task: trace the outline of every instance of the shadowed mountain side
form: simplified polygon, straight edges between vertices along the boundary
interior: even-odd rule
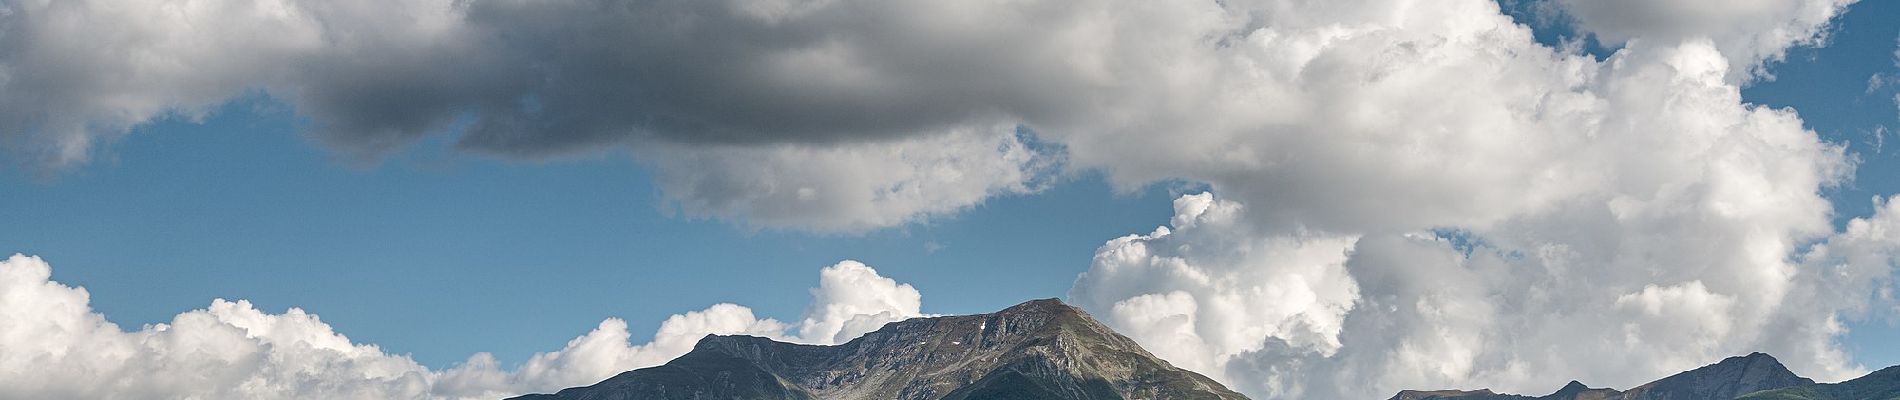
[[[1547,395],[1538,397],[1510,394],[1499,394],[1486,389],[1471,391],[1443,390],[1433,391],[1416,391],[1410,390],[1402,391],[1391,399],[1398,400],[1457,399],[1462,400],[1598,400],[1619,399],[1620,392],[1613,389],[1601,388],[1590,388],[1579,382],[1573,380],[1557,391]]]
[[[1900,399],[1900,366],[1893,366],[1874,372],[1862,377],[1838,383],[1813,385],[1756,392],[1740,397],[1743,400],[1893,400]]]
[[[1075,308],[1053,299],[1026,302],[992,314],[923,318],[894,322],[845,344],[834,346],[799,345],[750,336],[709,336],[701,340],[692,352],[662,366],[626,372],[592,386],[566,389],[555,394],[522,396],[516,399],[956,399],[1246,399],[1207,377],[1169,365]]]
[[[1511,394],[1498,394],[1489,390],[1463,391],[1450,390],[1428,391],[1404,390],[1393,396],[1392,400],[1669,400],[1727,400],[1758,391],[1813,385],[1813,380],[1796,375],[1771,356],[1759,352],[1743,356],[1731,357],[1717,363],[1677,374],[1624,391],[1590,388],[1576,381],[1572,381],[1561,389],[1548,395],[1536,397]]]

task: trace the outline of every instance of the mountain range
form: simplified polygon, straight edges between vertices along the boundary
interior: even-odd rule
[[[754,336],[709,335],[700,340],[690,352],[660,366],[627,371],[593,385],[517,397],[510,400],[712,400],[717,399],[824,400],[1137,399],[1241,400],[1246,397],[1203,375],[1172,366],[1076,308],[1055,299],[1033,300],[989,314],[916,318],[890,324],[841,345],[792,344]],[[1752,352],[1624,390],[1593,388],[1574,380],[1551,394],[1540,396],[1495,393],[1489,390],[1403,390],[1390,400],[1900,400],[1900,366],[1887,368],[1847,382],[1820,384],[1796,374],[1768,354]]]
[[[1574,380],[1555,392],[1542,396],[1532,396],[1496,393],[1486,389],[1469,391],[1449,390],[1422,391],[1416,390],[1401,391],[1388,400],[1731,400],[1735,399],[1758,400],[1900,400],[1900,366],[1887,368],[1856,379],[1834,384],[1818,384],[1789,370],[1771,355],[1758,353],[1727,358],[1717,363],[1673,375],[1627,390],[1592,388]]]

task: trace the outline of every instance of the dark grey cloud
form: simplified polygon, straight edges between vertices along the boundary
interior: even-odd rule
[[[969,207],[994,194],[1029,191],[1044,162],[1025,150],[1014,134],[1017,121],[1062,113],[1084,86],[1058,42],[1031,39],[1065,16],[1061,6],[1027,2],[1008,9],[925,3],[843,2],[833,4],[732,1],[208,1],[2,1],[0,7],[0,138],[9,158],[28,168],[56,170],[84,162],[93,150],[138,126],[162,118],[198,119],[229,99],[258,91],[290,105],[313,123],[309,134],[349,155],[372,159],[429,135],[454,135],[460,148],[509,157],[537,158],[629,148],[657,167],[670,199],[689,215],[725,218],[756,226],[859,231],[915,221]],[[777,162],[768,177],[748,163]],[[805,157],[858,160],[850,165]],[[942,19],[959,12],[965,20]]]
[[[499,34],[500,46],[527,65],[527,83],[511,108],[485,110],[462,143],[476,148],[507,153],[531,153],[591,147],[626,140],[660,140],[689,143],[826,143],[893,140],[957,126],[1066,116],[1076,99],[1092,88],[1076,77],[1070,49],[1052,47],[1044,37],[1066,17],[1067,7],[1030,2],[973,10],[967,5],[924,2],[788,2],[780,9],[767,2],[678,1],[606,2],[495,1],[472,4],[468,23]]]

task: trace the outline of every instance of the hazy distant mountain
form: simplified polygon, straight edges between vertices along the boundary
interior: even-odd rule
[[[1794,374],[1773,357],[1763,353],[1753,353],[1748,355],[1728,358],[1718,363],[1677,374],[1624,391],[1589,388],[1575,381],[1554,393],[1538,397],[1494,393],[1488,390],[1468,391],[1402,391],[1391,400],[1526,400],[1530,399],[1545,400],[1729,400],[1758,391],[1815,385],[1812,380]]]
[[[1203,375],[1171,366],[1075,308],[1053,299],[1030,301],[992,314],[911,319],[894,323],[839,346],[798,345],[749,336],[707,336],[691,352],[662,366],[626,372],[591,386],[566,389],[554,394],[527,395],[516,399],[610,400],[615,399],[955,399],[1246,399]]]

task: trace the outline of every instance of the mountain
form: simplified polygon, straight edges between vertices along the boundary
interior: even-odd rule
[[[1693,399],[1731,399],[1757,391],[1809,385],[1815,384],[1812,380],[1794,374],[1772,356],[1758,352],[1745,356],[1731,357],[1718,363],[1675,375],[1634,388],[1624,393],[1623,399],[1688,400]]]
[[[1408,390],[1399,392],[1391,400],[1646,400],[1727,400],[1758,391],[1815,385],[1812,380],[1796,375],[1770,355],[1758,352],[1743,356],[1731,357],[1714,364],[1683,372],[1624,391],[1590,388],[1574,380],[1553,394],[1538,397],[1494,393],[1489,390],[1467,391],[1418,391]]]
[[[922,318],[895,322],[842,345],[822,346],[785,343],[757,337],[711,335],[702,339],[691,352],[661,366],[625,372],[594,385],[514,398],[522,400],[723,399],[849,400],[854,399],[935,399],[958,400],[997,399],[1196,399],[1225,400],[1246,398],[1201,375],[1171,366],[1079,310],[1054,299],[1029,301],[991,314]]]
[[[1834,384],[1820,384],[1756,392],[1740,397],[1741,400],[1889,400],[1900,399],[1900,366],[1894,366],[1877,371],[1862,377]]]

